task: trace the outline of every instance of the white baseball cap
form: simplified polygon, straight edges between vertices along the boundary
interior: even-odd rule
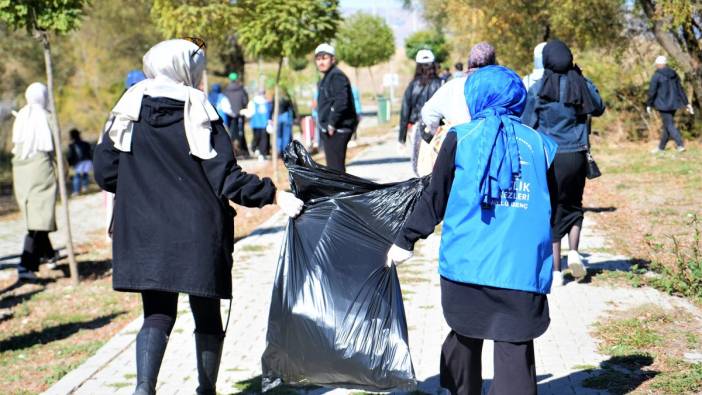
[[[416,60],[416,63],[424,64],[425,63],[433,63],[435,59],[435,57],[431,50],[427,49],[422,49],[417,52],[415,60]]]
[[[666,57],[661,55],[656,58],[655,63],[657,65],[663,65],[667,64],[667,59]]]
[[[318,45],[315,50],[314,52],[315,56],[321,53],[325,53],[330,55],[335,56],[335,51],[334,47],[327,43],[323,43],[319,45]]]

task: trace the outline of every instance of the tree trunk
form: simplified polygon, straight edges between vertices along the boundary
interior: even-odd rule
[[[54,95],[52,61],[49,39],[46,32],[40,31],[37,34],[42,43],[44,55],[47,78],[50,119],[57,161],[58,169],[59,190],[66,223],[65,232],[68,257],[71,278],[73,286],[79,284],[79,276],[77,264],[75,259],[70,221],[70,217],[66,186],[66,176],[61,140],[61,133],[57,115]]]
[[[279,84],[283,61],[283,56],[279,60],[275,84],[274,97],[273,129],[272,136],[272,159],[274,180],[277,185],[278,181],[278,151],[277,147],[278,133],[279,120],[278,120],[280,108],[279,109],[280,99]]]
[[[666,20],[657,16],[655,3],[651,0],[639,0],[643,10],[650,23],[652,31],[658,42],[663,48],[682,68],[686,78],[692,86],[695,98],[693,102],[697,104],[697,113],[700,114],[702,99],[702,70],[701,66],[702,62],[701,58],[693,56],[682,47],[673,33],[666,28]]]

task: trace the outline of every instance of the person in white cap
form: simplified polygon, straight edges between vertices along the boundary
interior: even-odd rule
[[[317,111],[318,115],[318,128],[326,157],[327,167],[344,172],[347,146],[358,123],[358,118],[356,113],[351,85],[347,76],[336,66],[335,49],[330,44],[322,43],[315,50],[315,62],[318,69],[323,75],[318,85]]]
[[[674,70],[667,66],[667,58],[664,56],[658,56],[655,61],[656,70],[650,82],[648,93],[648,98],[646,104],[646,110],[650,115],[652,106],[658,111],[661,117],[663,127],[659,144],[651,153],[658,153],[664,151],[668,141],[672,138],[675,142],[677,146],[677,150],[681,152],[685,150],[683,141],[681,135],[674,122],[675,112],[679,109],[686,107],[689,114],[694,114],[694,110],[688,100],[685,92],[681,85],[679,76]]]
[[[113,239],[113,286],[114,290],[140,293],[143,306],[144,322],[136,338],[136,387],[134,395],[155,395],[159,370],[178,310],[179,293],[188,294],[195,325],[194,333],[198,379],[197,395],[214,395],[225,335],[220,315],[220,299],[232,299],[231,269],[234,238],[234,212],[229,201],[251,208],[276,203],[290,218],[300,214],[303,203],[291,193],[278,190],[270,179],[245,173],[237,163],[229,136],[216,110],[209,102],[205,93],[199,89],[206,63],[204,41],[197,39],[165,40],[151,48],[143,57],[143,68],[147,78],[128,89],[113,109],[114,121],[106,132],[94,155],[95,180],[103,189],[116,194]]]
[[[401,145],[405,145],[408,135],[408,130],[410,130],[409,136],[412,152],[412,168],[415,175],[419,176],[417,168],[417,161],[421,139],[421,112],[423,107],[441,86],[442,82],[437,73],[437,68],[434,54],[428,49],[422,49],[417,52],[415,59],[416,63],[414,77],[404,92],[400,116],[400,120],[398,141]]]

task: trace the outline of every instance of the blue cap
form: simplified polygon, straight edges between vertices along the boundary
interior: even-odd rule
[[[144,73],[140,70],[134,69],[136,70],[133,70],[128,73],[124,83],[125,83],[125,89],[127,89],[131,87],[141,81],[146,79],[146,77]]]

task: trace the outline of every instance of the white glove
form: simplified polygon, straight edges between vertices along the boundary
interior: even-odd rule
[[[303,201],[299,199],[293,194],[288,192],[282,191],[276,191],[276,203],[287,216],[293,218],[299,215],[303,207]]]
[[[694,115],[694,110],[692,106],[692,104],[688,104],[687,106],[687,110],[689,114]]]
[[[393,263],[397,265],[409,259],[413,256],[413,252],[401,248],[393,244],[389,250],[387,256],[386,266],[391,267]]]
[[[650,116],[651,112],[651,108],[652,107],[648,106],[646,108],[647,115],[648,113]]]

